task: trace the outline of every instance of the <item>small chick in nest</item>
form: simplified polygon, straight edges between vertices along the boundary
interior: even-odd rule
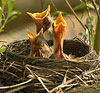
[[[53,53],[50,58],[57,59],[62,59],[63,58],[67,59],[68,58],[66,54],[63,53],[63,44],[64,38],[66,31],[66,22],[63,18],[61,12],[60,12],[57,18],[54,22],[53,27],[53,31],[54,41],[53,39],[54,42]]]
[[[35,34],[31,33],[28,29],[27,31],[30,42],[31,49],[30,52],[29,56],[42,57],[44,57],[49,58],[52,52],[52,51],[47,44],[43,34],[43,27],[38,34]]]

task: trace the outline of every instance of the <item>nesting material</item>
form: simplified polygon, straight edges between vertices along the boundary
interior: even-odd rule
[[[59,93],[64,92],[64,93],[70,91],[70,89],[74,88],[75,87],[86,86],[98,83],[100,82],[100,68],[99,63],[98,56],[94,50],[90,49],[90,48],[87,44],[82,41],[77,39],[72,39],[74,40],[64,40],[64,53],[68,55],[70,59],[67,60],[63,59],[59,60],[46,58],[34,57],[30,57],[28,56],[30,51],[30,44],[29,40],[25,40],[17,41],[11,43],[7,46],[7,50],[2,56],[1,54],[0,65],[0,92],[14,92],[18,91],[22,92],[22,91],[26,92],[30,92],[30,93],[34,92],[36,93],[40,92],[44,93],[48,92],[52,93],[55,91]],[[53,45],[52,41],[50,41],[47,43],[51,46]]]

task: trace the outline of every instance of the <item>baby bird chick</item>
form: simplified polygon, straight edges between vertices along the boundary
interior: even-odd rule
[[[44,39],[43,32],[43,27],[38,34],[35,34],[31,33],[28,29],[27,31],[30,42],[31,49],[30,52],[29,56],[41,57],[45,57],[43,56],[45,53],[46,57],[51,56],[50,55],[51,51],[49,54],[50,49],[49,48],[47,44],[46,46],[46,40]],[[42,54],[43,54],[43,55],[42,56]],[[47,55],[48,55],[49,56],[47,56]]]
[[[33,19],[36,25],[37,31],[38,34],[41,29],[42,28],[43,28],[43,32],[46,32],[44,31],[48,30],[52,23],[52,20],[50,16],[50,5],[48,5],[48,8],[42,12],[40,13],[33,13],[27,12],[27,14],[31,16]]]
[[[50,58],[61,59],[65,57],[65,56],[63,52],[63,42],[66,31],[66,22],[63,18],[61,12],[60,12],[57,18],[54,22],[53,27],[53,31],[54,41],[53,39],[54,43],[53,53]]]

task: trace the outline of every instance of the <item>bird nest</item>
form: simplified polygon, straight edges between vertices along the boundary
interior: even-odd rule
[[[59,92],[57,93],[66,92],[70,92],[71,89],[75,87],[87,86],[90,85],[98,83],[100,79],[100,69],[98,56],[95,51],[90,48],[87,44],[82,41],[78,39],[75,39],[71,40],[64,40],[64,53],[70,56],[68,60],[62,59],[61,60],[44,58],[36,57],[30,57],[29,58],[30,44],[29,40],[22,40],[13,42],[7,45],[7,49],[5,53],[1,55],[0,64],[0,92],[15,93],[15,92],[22,93],[23,93],[23,90],[26,93],[45,93],[49,92],[52,93]],[[52,43],[54,42],[50,41],[48,42],[49,46],[52,46],[54,44]]]

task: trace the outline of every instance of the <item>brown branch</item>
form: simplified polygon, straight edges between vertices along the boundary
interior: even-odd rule
[[[75,17],[84,29],[85,31],[86,29],[84,25],[79,19],[77,16],[77,15],[73,9],[68,1],[69,0],[65,0],[65,1],[67,5],[74,15]]]
[[[46,0],[42,1],[44,0],[41,0],[41,12],[43,10],[44,6],[44,1]]]
[[[58,10],[55,5],[53,1],[54,0],[50,0],[53,7],[56,11]]]
[[[87,0],[83,0],[83,1],[85,4],[87,11],[89,19],[91,16],[89,7],[87,7]]]
[[[100,19],[100,15],[98,9],[97,9],[95,0],[92,0],[92,3],[96,11],[96,13],[98,17],[99,21]]]
[[[96,30],[94,43],[94,49],[98,54],[100,50],[100,17],[98,16],[99,17],[98,20]],[[99,12],[100,14],[100,10],[99,8]],[[99,6],[100,8],[100,5]]]

